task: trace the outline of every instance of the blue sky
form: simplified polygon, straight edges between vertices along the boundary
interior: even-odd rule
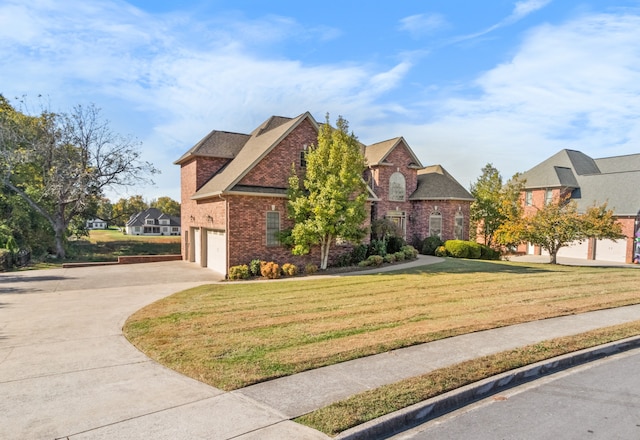
[[[308,110],[320,121],[328,111],[333,119],[342,114],[361,141],[368,144],[403,135],[424,165],[441,164],[466,187],[477,179],[484,164],[492,162],[506,179],[533,166],[563,148],[576,149],[594,157],[640,153],[640,0],[494,0],[490,2],[447,0],[376,2],[367,1],[315,2],[227,0],[223,1],[113,0],[0,0],[0,93],[10,98],[26,95],[33,104],[42,94],[51,110],[69,111],[76,104],[96,103],[117,133],[131,134],[141,141],[144,158],[163,171],[154,185],[108,193],[111,199],[142,193],[147,199],[167,195],[179,201],[179,168],[171,163],[212,129],[247,133],[271,115],[296,116]]]

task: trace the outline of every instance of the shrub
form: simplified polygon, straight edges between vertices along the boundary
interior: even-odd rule
[[[481,247],[481,256],[480,258],[484,260],[499,260],[501,256],[501,253],[497,250],[485,245],[480,245]]]
[[[442,257],[444,257],[448,256],[446,248],[442,245],[443,246],[439,246],[435,251],[435,256]]]
[[[469,248],[465,241],[459,240],[448,240],[443,244],[446,250],[448,255],[455,258],[469,258]]]
[[[259,259],[255,259],[250,262],[249,268],[251,275],[256,276],[260,275],[261,273],[261,265],[262,261]]]
[[[283,263],[282,270],[283,274],[290,276],[292,276],[296,275],[298,270],[296,266],[293,264],[289,263],[285,263],[284,265]]]
[[[305,273],[309,275],[315,274],[318,270],[318,269],[317,265],[310,263],[309,263],[305,265]]]
[[[241,265],[233,266],[229,268],[229,279],[232,280],[236,280],[245,279],[249,278],[250,274],[249,271],[249,267],[245,264],[246,265]]]
[[[396,260],[395,254],[388,254],[383,257],[385,263],[394,263]]]
[[[280,277],[280,268],[278,264],[274,262],[262,262],[261,267],[261,275],[266,278],[275,279]]]
[[[468,241],[469,251],[469,258],[475,259],[479,259],[481,258],[482,250],[481,246],[482,247],[479,243],[471,241]]]
[[[371,256],[376,255],[384,257],[385,254],[386,256],[386,240],[382,239],[378,239],[380,240],[372,240],[368,248],[368,255]]]
[[[379,255],[372,255],[367,258],[369,259],[365,260],[370,262],[370,265],[379,266],[384,262],[384,257]]]
[[[445,243],[437,236],[431,236],[424,239],[422,243],[421,253],[425,255],[435,255],[436,249]]]
[[[352,263],[352,257],[351,253],[344,253],[340,255],[339,255],[336,260],[334,265],[339,267],[343,267],[350,266]]]
[[[358,266],[361,267],[366,267],[371,266],[372,263],[371,260],[367,259],[364,260],[358,263]]]
[[[405,240],[401,237],[397,236],[391,236],[387,238],[386,248],[386,252],[389,253],[395,253],[401,250],[403,246],[407,245],[406,244]]]
[[[449,255],[455,258],[467,258],[476,259],[480,258],[482,250],[481,249],[481,245],[478,243],[470,241],[456,240],[448,240],[444,245],[448,254]]]
[[[356,264],[366,259],[368,247],[364,244],[361,244],[354,247],[351,253],[351,264]]]
[[[406,259],[413,259],[417,258],[418,252],[413,246],[409,245],[406,245],[401,248],[401,250],[404,254]]]
[[[405,255],[403,251],[398,251],[393,254],[395,257],[396,261],[404,261],[405,259]]]

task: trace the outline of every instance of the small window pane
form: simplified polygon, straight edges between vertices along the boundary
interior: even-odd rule
[[[440,213],[437,212],[430,215],[429,224],[429,236],[436,236],[442,239],[442,217]]]
[[[278,238],[278,234],[280,230],[280,212],[271,211],[267,212],[266,227],[266,242],[267,246],[276,246],[280,244]]]
[[[454,234],[454,239],[456,239],[460,240],[464,239],[463,233],[464,229],[463,225],[464,223],[464,217],[462,213],[457,213],[455,217]]]
[[[547,189],[545,195],[545,205],[551,204],[553,200],[553,192],[551,189]]]

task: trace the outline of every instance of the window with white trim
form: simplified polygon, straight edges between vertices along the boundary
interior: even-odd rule
[[[394,172],[390,177],[389,182],[389,201],[406,201],[406,182],[405,178],[402,173],[398,172]]]
[[[551,189],[547,189],[545,193],[545,205],[548,205],[552,203],[553,201],[553,190]]]
[[[461,240],[465,239],[464,238],[464,215],[460,212],[458,211],[455,216],[454,231],[454,239]]]
[[[526,206],[532,206],[533,202],[532,201],[532,195],[533,197],[532,191],[529,190],[525,192],[525,202]]]
[[[276,211],[268,211],[266,217],[266,246],[276,246],[280,245],[278,234],[280,231],[280,213]]]
[[[436,236],[442,239],[442,216],[440,212],[435,211],[430,215],[429,220],[429,236]]]

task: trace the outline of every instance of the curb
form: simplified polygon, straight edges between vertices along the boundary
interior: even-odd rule
[[[586,363],[640,347],[640,335],[590,348],[549,359],[488,378],[424,401],[347,430],[333,438],[339,440],[382,439],[414,427],[497,393],[554,373]]]

